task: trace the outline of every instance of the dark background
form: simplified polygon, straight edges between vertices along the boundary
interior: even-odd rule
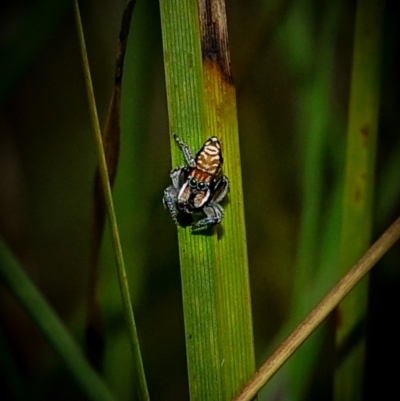
[[[304,169],[307,141],[320,118],[326,144],[319,162],[321,201],[317,209],[316,262],[327,263],[319,234],[336,236],[338,226],[326,224],[334,214],[331,207],[343,173],[355,12],[355,1],[338,1],[334,7],[327,1],[255,1],[229,0],[227,10],[233,75],[237,89],[245,203],[257,363],[261,363],[285,332],[282,328],[290,315],[293,280],[300,234],[301,213],[304,206]],[[82,344],[87,299],[91,206],[96,158],[72,7],[69,1],[30,1],[2,2],[0,14],[0,232],[10,248],[76,338]],[[117,214],[149,387],[152,400],[184,400],[188,397],[176,230],[160,203],[164,187],[169,184],[170,154],[158,1],[138,1],[133,17],[124,76],[121,156],[114,191]],[[394,1],[386,2],[383,30],[381,105],[377,154],[373,238],[377,238],[400,212],[400,145],[398,61],[399,38],[398,17]],[[400,276],[399,271],[400,249],[397,243],[372,272],[370,283],[366,364],[365,399],[387,398],[385,394],[397,393],[398,364],[387,364],[399,358],[399,328],[395,325],[399,302]],[[10,294],[0,287],[0,331],[3,346],[10,349],[27,393],[34,399],[81,399],[79,390]],[[112,2],[87,0],[80,3],[100,121],[103,126],[113,82],[117,38],[124,1]],[[109,236],[106,232],[101,259],[101,299],[106,327],[107,344],[104,375],[119,399],[132,399],[130,350],[125,328]],[[330,400],[331,390],[329,371],[332,361],[329,345],[317,349],[314,366],[297,391],[297,399]],[[270,399],[283,399],[290,390],[290,376],[281,375],[271,386]],[[4,363],[0,394],[12,399],[12,387]],[[317,91],[321,82],[327,86],[327,97]],[[327,23],[331,28],[332,41],[325,39]]]

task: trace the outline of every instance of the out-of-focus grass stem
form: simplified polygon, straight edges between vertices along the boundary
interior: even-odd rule
[[[129,332],[135,369],[135,382],[137,386],[138,397],[142,400],[148,400],[149,398],[137,333],[133,310],[130,298],[129,287],[126,274],[122,250],[114,208],[106,160],[98,117],[90,71],[79,8],[77,0],[74,3],[76,22],[83,64],[86,87],[88,94],[89,106],[98,157],[100,178],[103,188],[112,237],[122,298],[125,316]]]

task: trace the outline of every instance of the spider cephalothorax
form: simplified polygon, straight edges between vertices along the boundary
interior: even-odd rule
[[[204,212],[206,217],[193,224],[191,229],[196,230],[209,228],[214,225],[221,222],[224,216],[223,208],[218,204],[228,192],[229,186],[228,177],[219,175],[223,162],[220,141],[214,136],[209,138],[194,157],[188,145],[181,140],[177,135],[173,135],[176,141],[183,153],[188,165],[175,168],[169,173],[173,184],[166,188],[164,192],[163,202],[165,206],[169,211],[174,221],[178,224],[177,217],[178,213],[189,214],[200,212]]]

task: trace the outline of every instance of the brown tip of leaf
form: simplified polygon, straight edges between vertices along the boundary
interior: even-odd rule
[[[131,22],[133,10],[136,4],[136,0],[129,0],[126,5],[122,15],[121,26],[119,36],[117,56],[116,62],[115,85],[120,87],[122,80],[123,70],[127,44],[128,38]]]
[[[223,78],[228,84],[233,85],[230,63],[227,27],[225,5],[223,0],[198,0],[201,36],[201,44],[203,60],[205,64],[209,63],[216,64]]]

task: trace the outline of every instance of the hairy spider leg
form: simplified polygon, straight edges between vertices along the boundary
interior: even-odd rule
[[[177,210],[175,204],[175,200],[177,196],[177,190],[172,186],[168,186],[164,191],[163,202],[164,206],[169,212],[175,224],[178,224],[177,215]]]
[[[203,210],[207,217],[197,222],[196,224],[192,225],[192,231],[195,231],[207,228],[210,228],[216,224],[220,223],[222,220],[224,216],[223,208],[218,204],[216,203],[211,203],[210,205],[206,206]]]
[[[195,166],[196,168],[196,162],[194,157],[188,145],[184,142],[175,134],[174,133],[174,138],[184,155],[185,159],[190,167],[194,168]]]
[[[229,189],[229,181],[226,176],[222,176],[215,185],[214,194],[209,204],[203,210],[206,215],[206,217],[193,225],[192,228],[193,231],[209,228],[213,227],[212,226],[221,222],[224,216],[224,212],[222,207],[218,203],[223,200],[227,193]]]
[[[221,202],[229,191],[229,181],[227,177],[223,175],[220,178],[216,183],[214,189],[214,194],[212,198],[212,202],[217,203]]]
[[[175,168],[170,171],[170,177],[173,185],[179,192],[180,187],[181,187],[185,180],[185,173],[187,173],[188,169],[184,166],[180,166]]]
[[[176,204],[182,179],[187,169],[183,166],[181,166],[171,170],[170,175],[172,181],[172,185],[168,187],[164,190],[163,203],[165,207],[169,212],[175,224],[178,224],[177,215],[177,209]]]

